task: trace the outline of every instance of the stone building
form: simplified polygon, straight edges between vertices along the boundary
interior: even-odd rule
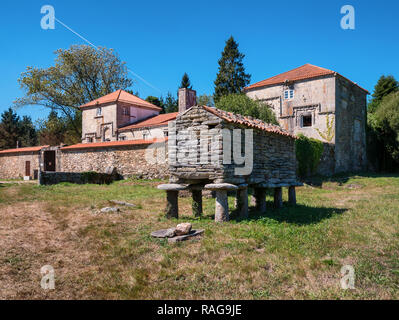
[[[290,201],[295,204],[295,186],[300,185],[297,180],[296,173],[295,136],[277,126],[264,123],[263,121],[205,106],[195,106],[178,115],[175,121],[169,122],[169,140],[168,145],[170,180],[169,184],[160,185],[159,189],[166,190],[168,203],[167,208],[167,215],[171,217],[177,217],[178,211],[177,197],[180,190],[191,190],[193,197],[193,210],[196,215],[202,214],[202,198],[201,193],[203,189],[216,191],[216,206],[215,217],[216,221],[227,221],[229,217],[227,198],[227,190],[236,190],[238,207],[241,216],[245,218],[248,214],[248,187],[253,187],[257,209],[262,212],[266,209],[265,194],[266,188],[274,188],[275,206],[279,208],[282,204],[282,187],[288,187]]]
[[[365,133],[366,123],[367,91],[348,79],[336,72],[309,64],[300,67],[253,84],[244,89],[245,93],[251,98],[262,101],[271,106],[281,126],[292,134],[302,133],[306,136],[318,139],[326,143],[326,152],[332,149],[332,153],[323,156],[323,161],[332,163],[328,165],[324,163],[320,166],[326,170],[320,173],[329,174],[341,172],[364,170],[367,164],[366,149],[366,138]]]
[[[162,109],[123,90],[119,90],[85,104],[80,107],[82,111],[82,142],[85,143],[127,140],[127,138],[124,131],[120,132],[119,129],[159,115]]]

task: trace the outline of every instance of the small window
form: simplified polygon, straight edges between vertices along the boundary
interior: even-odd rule
[[[294,95],[294,90],[285,90],[284,93],[284,99],[288,100],[289,99],[293,99]]]
[[[305,127],[311,127],[312,125],[312,115],[304,115],[302,118],[302,126]]]
[[[149,137],[150,136],[148,132],[143,132],[142,134],[143,140],[147,140]]]
[[[100,107],[98,107],[96,113],[97,116],[101,116],[102,114],[102,108]]]
[[[92,143],[93,141],[93,137],[87,137],[87,141],[88,143]]]
[[[123,115],[125,116],[129,116],[129,109],[127,108],[123,108]]]
[[[120,136],[119,139],[121,141],[125,141],[126,140],[126,136]]]

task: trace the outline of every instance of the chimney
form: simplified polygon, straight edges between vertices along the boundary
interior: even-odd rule
[[[193,106],[196,105],[196,92],[197,91],[186,88],[180,88],[178,92],[178,99],[179,113],[182,113]]]

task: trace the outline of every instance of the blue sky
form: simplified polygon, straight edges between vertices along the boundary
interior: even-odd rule
[[[256,82],[307,63],[318,65],[338,72],[371,91],[381,74],[391,74],[399,79],[399,43],[397,36],[399,29],[399,1],[305,1],[218,1],[131,1],[116,0],[112,1],[31,1],[6,1],[2,0],[0,33],[2,45],[0,64],[2,75],[0,79],[0,113],[9,107],[16,98],[22,96],[17,79],[27,66],[48,67],[54,63],[54,51],[59,48],[67,48],[73,44],[84,44],[83,40],[57,23],[55,30],[41,30],[41,6],[48,4],[54,6],[56,18],[60,20],[96,45],[115,49],[128,67],[159,89],[160,93],[137,79],[133,90],[138,91],[141,97],[166,95],[169,90],[175,94],[183,73],[187,72],[198,94],[212,94],[218,66],[217,62],[227,38],[232,34],[239,43],[240,49],[246,56],[244,61],[247,72],[252,75],[251,82]],[[347,3],[355,7],[356,30],[343,30],[340,26],[341,15],[340,8]],[[19,115],[30,115],[34,120],[46,116],[47,112],[43,107],[30,106],[18,110]]]

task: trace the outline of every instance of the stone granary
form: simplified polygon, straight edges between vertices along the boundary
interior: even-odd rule
[[[202,190],[210,190],[215,191],[216,198],[215,221],[229,221],[228,200],[227,192],[234,189],[237,193],[237,205],[240,216],[244,218],[248,216],[248,187],[252,187],[254,191],[254,200],[258,211],[262,212],[266,210],[266,188],[274,188],[274,207],[282,207],[282,187],[289,187],[289,200],[292,204],[296,204],[295,186],[302,185],[297,181],[296,172],[295,136],[277,126],[268,124],[263,121],[205,106],[195,106],[176,116],[176,120],[169,122],[169,139],[168,143],[169,157],[170,183],[157,186],[160,190],[165,190],[167,194],[167,204],[166,213],[168,217],[178,217],[178,191],[183,190],[190,190],[193,198],[193,213],[197,216],[202,214]]]

